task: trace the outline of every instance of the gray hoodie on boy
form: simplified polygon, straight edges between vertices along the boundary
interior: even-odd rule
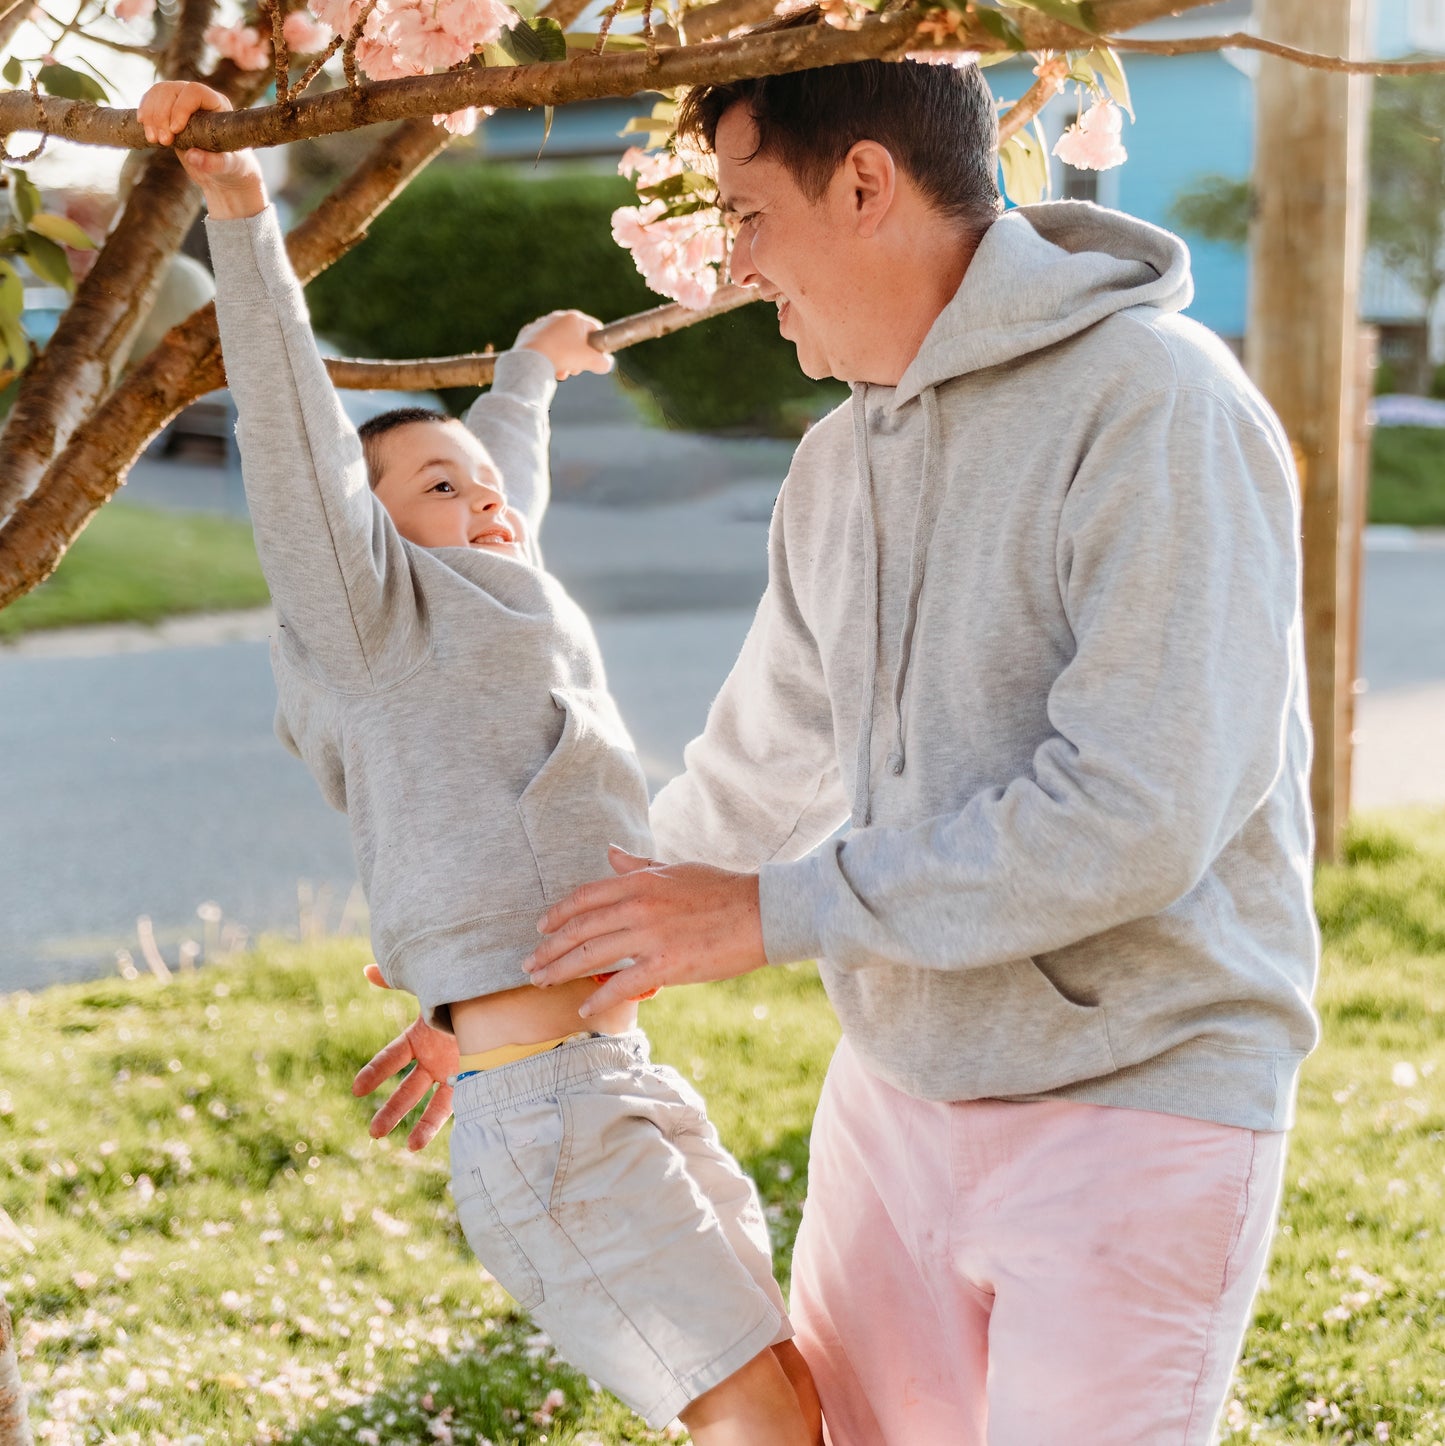
[[[1316,971],[1296,489],[1290,449],[1275,418],[1217,338],[1176,314],[1193,296],[1185,247],[1168,233],[1089,205],[1060,203],[1007,214],[989,230],[961,285],[896,387],[865,385],[803,439],[773,515],[769,585],[738,661],[677,779],[655,800],[652,821],[661,854],[760,870],[764,945],[773,963],[815,957],[846,1034],[868,1069],[915,1096],[940,1100],[1057,1097],[1155,1110],[1269,1131],[1289,1124],[1298,1066],[1317,1038],[1310,998]]]
[[[586,617],[542,566],[535,540],[549,494],[547,407],[556,386],[550,362],[530,350],[502,354],[493,390],[479,398],[465,419],[498,466],[510,503],[526,516],[532,561],[469,548],[424,549],[402,538],[368,485],[360,444],[325,371],[272,208],[252,218],[206,223],[217,281],[217,313],[257,548],[281,625],[271,648],[279,698],[277,732],[308,765],[328,802],[348,814],[360,877],[371,909],[373,950],[389,985],[415,993],[432,1023],[447,1025],[447,1004],[529,983],[520,963],[537,943],[536,923],[548,904],[608,870],[608,843],[649,854],[646,783],[606,684],[596,642]]]

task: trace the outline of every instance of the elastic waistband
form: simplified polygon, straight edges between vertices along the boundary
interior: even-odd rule
[[[500,1067],[469,1074],[456,1085],[453,1103],[457,1123],[465,1123],[517,1105],[563,1093],[595,1077],[600,1072],[630,1068],[650,1063],[649,1040],[640,1029],[623,1034],[582,1037]]]
[[[593,1037],[591,1033],[583,1031],[544,1041],[532,1043],[503,1045],[482,1052],[460,1056],[456,1076],[457,1080],[474,1073],[502,1067],[536,1055],[546,1053],[566,1043],[581,1039]]]

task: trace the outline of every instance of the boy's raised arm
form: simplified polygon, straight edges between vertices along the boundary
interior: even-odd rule
[[[426,645],[424,624],[415,603],[406,548],[369,487],[359,439],[340,403],[315,344],[300,286],[292,270],[274,209],[269,206],[259,167],[248,151],[225,154],[188,150],[179,159],[204,193],[209,211],[207,230],[217,284],[217,317],[230,389],[236,404],[245,483],[260,558],[286,637],[286,657],[328,686],[354,692],[392,681],[419,660]],[[168,145],[196,109],[229,109],[224,97],[196,83],[162,82],[145,95],[138,112],[149,138]]]
[[[488,450],[499,468],[510,504],[524,516],[533,547],[550,497],[549,444],[550,440],[549,407],[558,381],[582,371],[606,373],[614,366],[611,356],[592,347],[586,338],[602,326],[596,318],[576,310],[554,311],[522,327],[511,350],[498,356],[493,387],[475,400],[464,421]]]

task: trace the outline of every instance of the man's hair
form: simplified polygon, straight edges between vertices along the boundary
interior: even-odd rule
[[[418,422],[446,422],[452,419],[447,414],[432,408],[417,406],[405,406],[386,411],[366,420],[357,428],[362,444],[369,484],[374,491],[380,477],[382,462],[380,438],[396,428]]]
[[[768,155],[784,165],[810,200],[818,201],[854,143],[868,139],[884,146],[939,212],[981,235],[998,215],[1002,205],[997,182],[998,125],[994,100],[977,67],[865,60],[785,74],[696,86],[687,91],[679,107],[677,133],[714,152],[717,125],[734,104],[745,103],[757,127],[758,143],[752,156]],[[761,33],[822,23],[821,9],[815,4],[748,32]]]

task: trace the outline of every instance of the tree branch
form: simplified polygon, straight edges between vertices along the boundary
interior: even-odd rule
[[[1226,35],[1182,38],[1175,40],[1133,40],[1123,37],[1111,39],[1109,45],[1122,52],[1171,56],[1234,49],[1260,52],[1312,69],[1355,75],[1402,76],[1445,73],[1445,59],[1405,61],[1389,61],[1378,59],[1350,59],[1311,52],[1243,32],[1237,32]]]
[[[488,385],[492,380],[497,354],[489,352],[446,357],[406,360],[327,358],[325,363],[334,386],[349,389],[433,390],[439,388]],[[605,353],[612,353],[632,345],[667,335],[758,300],[756,288],[728,286],[720,288],[707,308],[693,309],[674,303],[653,308],[609,323],[589,335],[590,344]]]
[[[1043,63],[1039,68],[1040,74],[1032,87],[999,118],[999,142],[1002,146],[1023,127],[1031,123],[1044,108],[1063,88],[1069,69],[1067,62],[1060,56]]]
[[[165,78],[179,80],[200,79],[205,46],[205,32],[211,23],[215,8],[215,0],[183,0],[181,13],[159,69]]]
[[[46,471],[34,494],[21,503],[0,533],[0,608],[50,576],[75,535],[116,491],[147,441],[173,416],[193,399],[225,383],[214,310],[211,304],[173,328],[76,431]],[[452,137],[428,119],[412,121],[387,135],[358,167],[288,235],[288,253],[297,275],[305,284],[363,238],[369,224]]]

